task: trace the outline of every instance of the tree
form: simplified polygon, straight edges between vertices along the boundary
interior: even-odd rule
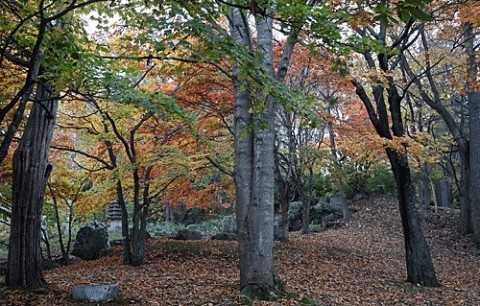
[[[414,186],[412,182],[408,156],[408,146],[396,148],[388,144],[389,141],[401,140],[406,137],[404,122],[402,118],[402,102],[405,94],[399,92],[398,83],[393,72],[399,65],[399,55],[410,47],[418,29],[412,12],[419,13],[415,11],[401,11],[402,7],[396,7],[405,22],[392,38],[388,36],[389,32],[395,29],[389,21],[392,4],[387,1],[382,1],[374,10],[379,14],[375,17],[379,20],[377,30],[370,26],[354,28],[362,40],[369,38],[376,43],[376,48],[365,47],[357,50],[364,59],[368,69],[367,74],[372,81],[367,85],[371,88],[372,94],[368,94],[360,78],[356,78],[352,80],[356,93],[363,103],[368,112],[370,120],[379,136],[387,140],[385,149],[397,184],[397,194],[402,222],[405,245],[407,274],[407,281],[424,286],[440,286],[435,273],[428,245],[425,239],[416,207],[416,195]],[[362,6],[361,10],[369,10],[367,6]]]
[[[416,87],[423,101],[440,115],[453,139],[454,147],[458,152],[459,158],[460,177],[458,185],[461,212],[460,225],[460,233],[465,234],[470,233],[478,223],[475,219],[476,203],[479,196],[479,181],[471,176],[478,172],[477,163],[472,161],[477,158],[479,147],[474,143],[476,138],[476,115],[477,93],[475,77],[478,64],[475,55],[475,31],[472,25],[477,22],[470,12],[475,9],[475,4],[470,2],[446,4],[439,0],[436,19],[440,21],[444,19],[449,20],[446,30],[439,32],[437,27],[425,25],[420,31],[422,53],[416,53],[406,54],[402,62],[402,66],[411,81]],[[415,54],[419,54],[424,61],[419,61]],[[459,46],[464,46],[464,55],[460,50]],[[448,107],[455,104],[460,105],[456,108]],[[449,82],[452,86],[443,86]],[[465,124],[468,116],[468,125]],[[473,235],[478,238],[478,233]],[[448,92],[446,88],[450,88]]]
[[[469,190],[468,194],[471,205],[471,219],[474,235],[474,242],[477,249],[480,249],[480,163],[480,134],[477,132],[480,128],[480,92],[478,80],[478,59],[475,46],[476,36],[473,25],[468,22],[465,25],[465,31],[464,35],[466,44],[467,58],[467,70],[466,93],[468,101],[470,138],[469,141],[469,173],[468,177]]]
[[[18,7],[17,4],[7,5],[2,4],[2,9],[11,9],[11,14],[20,18],[17,25],[13,26],[6,41],[2,43],[1,59],[6,58],[15,63],[26,68],[28,72],[23,86],[2,111],[1,118],[20,101],[11,124],[0,147],[0,161],[4,158],[12,139],[21,120],[31,93],[35,87],[36,92],[32,109],[21,141],[13,157],[12,208],[11,228],[6,280],[7,284],[31,289],[45,287],[45,282],[42,271],[40,248],[41,215],[43,204],[46,184],[52,168],[48,163],[48,152],[53,133],[58,101],[57,95],[62,86],[54,85],[55,81],[61,79],[55,70],[61,71],[62,66],[56,66],[54,61],[47,63],[49,59],[68,54],[68,47],[73,45],[73,41],[67,39],[68,43],[64,45],[56,45],[57,37],[70,38],[74,37],[60,34],[65,29],[64,24],[75,25],[75,20],[66,17],[70,12],[101,0],[90,0],[92,1],[47,4],[43,1],[37,4],[25,3],[25,7]],[[51,42],[51,50],[45,50],[45,41]],[[21,28],[27,32],[19,32]]]
[[[47,83],[39,82],[34,104],[21,141],[14,155],[13,167],[11,232],[10,234],[7,272],[5,280],[7,284],[34,289],[44,287],[46,283],[43,277],[41,261],[40,238],[41,216],[46,185],[53,165],[48,164],[48,155],[49,147],[53,134],[53,129],[58,103],[57,99],[49,97],[52,89]]]
[[[419,63],[419,61],[410,57],[406,53],[402,60],[401,66],[417,89],[423,102],[433,109],[440,115],[455,141],[459,153],[460,161],[460,171],[461,175],[459,183],[459,194],[461,209],[461,214],[460,231],[465,234],[471,231],[470,212],[471,207],[470,198],[468,190],[469,174],[469,143],[464,131],[462,130],[461,123],[455,120],[455,114],[446,107],[446,101],[443,101],[439,83],[435,77],[440,69],[435,67],[440,65],[445,59],[437,60],[433,58],[429,38],[425,28],[420,28],[419,32],[421,40],[421,45],[423,49],[424,64],[421,68],[428,81],[424,83],[420,74],[414,71],[410,62]],[[444,95],[449,99],[455,99],[448,95]],[[445,65],[451,65],[451,63],[445,63]],[[445,73],[439,74],[443,77]],[[436,61],[434,65],[432,61]]]

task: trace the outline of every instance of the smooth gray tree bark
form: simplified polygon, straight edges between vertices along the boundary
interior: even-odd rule
[[[281,283],[276,275],[273,260],[274,218],[274,164],[275,116],[278,100],[272,96],[263,92],[262,86],[254,76],[257,72],[253,71],[246,71],[241,69],[241,62],[237,61],[233,65],[234,108],[235,162],[236,211],[237,229],[239,244],[240,268],[240,290],[242,294],[255,298],[268,299],[276,296],[278,292],[283,290]],[[274,7],[267,7],[263,13],[254,13],[255,20],[256,44],[254,45],[248,17],[243,10],[234,7],[228,15],[230,34],[237,44],[242,46],[260,61],[259,72],[270,79],[269,82],[283,82],[287,71],[294,46],[297,42],[298,30],[293,30],[283,52],[276,74],[273,69],[273,25]]]

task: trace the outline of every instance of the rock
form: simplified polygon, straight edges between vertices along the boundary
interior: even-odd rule
[[[346,199],[343,195],[337,195],[333,197],[332,197],[330,201],[330,205],[335,211],[340,213],[343,218],[349,218],[351,214],[348,208],[348,203]]]
[[[83,227],[78,231],[74,245],[71,254],[80,258],[84,260],[93,260],[97,259],[110,249],[110,244],[109,242],[107,229],[103,226],[97,223],[89,225]]]
[[[236,233],[237,229],[237,225],[235,216],[234,215],[225,216],[224,219],[223,217],[221,228],[222,232],[229,233]]]
[[[338,219],[335,214],[328,214],[330,215],[323,216],[321,220],[321,224],[323,229],[325,229],[332,226],[333,223]]]
[[[365,198],[366,197],[365,194],[358,192],[357,193],[356,192],[352,198],[352,200],[353,202],[361,200]]]
[[[202,239],[202,235],[199,231],[188,229],[182,229],[180,230],[179,230],[174,238],[178,240],[200,240]]]
[[[288,214],[289,216],[289,231],[299,231],[302,227],[302,202],[298,201],[296,201],[290,203]]]
[[[281,240],[283,237],[282,220],[282,216],[280,215],[275,215],[274,218],[274,240]]]
[[[220,232],[222,233],[218,233],[211,237],[213,238],[210,239],[215,240],[219,240],[232,241],[237,239],[236,235],[232,233]]]
[[[78,301],[103,302],[108,300],[117,299],[119,292],[119,286],[116,284],[112,285],[80,285],[73,287],[72,292],[72,296],[73,300]]]

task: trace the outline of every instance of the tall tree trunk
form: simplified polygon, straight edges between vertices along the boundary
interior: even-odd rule
[[[133,204],[132,229],[131,233],[132,253],[130,264],[133,266],[138,266],[142,265],[144,261],[145,249],[145,240],[141,236],[140,225],[140,221],[142,217],[142,212],[140,200],[140,181],[137,168],[132,172],[133,180]]]
[[[415,189],[412,182],[407,153],[403,152],[396,152],[387,147],[386,151],[396,180],[399,205],[402,223],[405,244],[407,275],[407,280],[412,283],[430,287],[439,285],[431,259],[428,244],[426,243],[416,207]],[[405,131],[403,123],[401,103],[404,97],[399,94],[394,78],[390,75],[386,89],[382,84],[373,87],[373,95],[375,106],[363,86],[356,79],[352,82],[356,89],[356,93],[366,107],[370,119],[378,135],[383,138],[392,140],[393,136],[400,137],[405,137]],[[385,72],[389,71],[388,62],[388,56],[378,53],[378,65]],[[370,68],[375,68],[372,53],[363,53]],[[386,43],[386,30],[385,25],[381,25],[379,32],[383,38],[382,43]],[[389,108],[387,109],[386,96]]]
[[[471,215],[472,213],[472,208],[469,189],[470,187],[469,181],[470,173],[470,159],[468,151],[468,143],[464,141],[467,144],[464,149],[459,147],[460,161],[460,169],[461,175],[459,185],[460,216],[460,222],[459,226],[461,234],[465,235],[473,232]]]
[[[480,132],[480,93],[478,87],[478,66],[475,47],[475,39],[476,35],[473,28],[472,24],[469,23],[465,25],[465,39],[468,58],[467,59],[468,66],[467,71],[467,93],[469,116],[469,132],[470,130],[469,153],[469,194],[471,203],[472,223],[475,246],[480,250]]]
[[[408,158],[406,155],[397,153],[387,148],[387,152],[397,184],[399,207],[401,216],[405,246],[407,274],[407,281],[412,283],[430,287],[435,287],[440,285],[436,277],[430,254],[428,245],[424,237],[416,206],[416,198],[414,185],[412,184],[410,171],[408,163]]]
[[[305,195],[305,193],[303,189],[303,183],[302,186],[302,191],[299,190],[301,195],[300,198],[301,198],[302,206],[302,233],[305,234],[309,234],[310,232],[310,227],[309,229],[310,221],[310,205],[311,199],[310,197]]]
[[[37,86],[36,99],[26,125],[22,138],[13,158],[12,209],[11,228],[7,268],[7,272],[5,280],[7,284],[32,289],[45,287],[46,283],[42,272],[40,243],[41,237],[41,217],[44,200],[45,189],[52,167],[48,162],[48,154],[51,141],[53,135],[55,119],[57,111],[58,101],[50,98],[51,86],[40,81]]]
[[[386,150],[396,180],[400,214],[401,214],[402,223],[405,245],[407,273],[407,281],[424,286],[432,287],[436,287],[440,285],[437,279],[431,258],[429,247],[425,239],[416,206],[416,193],[412,181],[407,153],[394,152],[391,148]],[[405,131],[402,117],[401,104],[402,98],[399,94],[393,78],[389,76],[387,92],[389,106],[392,123],[392,132],[394,136],[401,137],[405,137]]]
[[[235,99],[235,170],[237,232],[239,243],[240,269],[240,290],[242,294],[255,298],[268,298],[275,295],[275,273],[273,263],[274,180],[274,127],[272,123],[274,111],[273,99],[265,98],[265,109],[257,114],[257,118],[252,118],[251,109],[251,93],[244,88],[249,86],[247,81],[242,77],[238,67],[234,65],[233,70],[234,78],[233,82]],[[258,17],[256,21],[257,27],[260,53],[264,60],[264,64],[271,69],[271,45],[272,41],[271,32],[271,18]],[[250,33],[246,16],[238,9],[234,9],[229,15],[231,26],[231,34],[237,42],[247,47],[251,47]]]
[[[281,219],[280,226],[282,227],[275,233],[279,236],[275,238],[282,242],[289,242],[289,218],[288,214],[291,197],[289,185],[291,174],[291,170],[289,165],[283,178],[280,165],[280,155],[278,145],[275,149],[275,185],[278,186],[276,189],[278,193],[277,203],[279,204],[279,211]]]
[[[233,78],[235,105],[234,115],[235,119],[235,163],[236,211],[240,261],[240,287],[241,293],[255,298],[269,298],[275,296],[277,291],[283,290],[283,286],[276,276],[273,261],[274,216],[274,152],[275,118],[278,101],[270,95],[264,94],[264,88],[253,88],[249,82],[244,71],[240,71],[238,63],[233,63]],[[295,24],[292,28],[281,56],[276,73],[273,68],[273,17],[275,13],[275,2],[271,2],[270,7],[266,7],[261,14],[255,14],[255,28],[257,36],[257,43],[255,48],[250,31],[249,18],[238,8],[233,8],[228,15],[231,35],[238,44],[244,46],[249,53],[256,53],[254,57],[260,60],[261,71],[268,77],[270,82],[284,82],[285,78],[302,23]],[[252,103],[252,96],[263,103]]]

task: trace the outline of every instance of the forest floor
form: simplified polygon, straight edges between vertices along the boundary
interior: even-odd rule
[[[293,233],[289,243],[275,243],[275,260],[278,272],[288,289],[288,294],[276,302],[254,301],[253,305],[480,305],[480,253],[473,248],[470,237],[462,237],[457,233],[458,215],[452,210],[427,211],[425,215],[424,230],[429,243],[437,275],[442,284],[441,288],[425,288],[405,283],[404,247],[399,215],[395,199],[390,197],[375,197],[356,202],[352,205],[357,211],[350,219],[339,226],[321,232],[304,235]],[[115,249],[112,255],[95,261],[83,261],[46,271],[45,276],[50,285],[47,291],[40,293],[27,293],[0,287],[0,305],[91,305],[87,303],[78,304],[71,301],[72,287],[79,284],[119,284],[121,298],[106,305],[236,305],[253,304],[238,295],[239,272],[236,251],[236,242],[210,241],[176,241],[164,239],[150,239],[146,265],[136,268],[122,265],[121,249]]]

